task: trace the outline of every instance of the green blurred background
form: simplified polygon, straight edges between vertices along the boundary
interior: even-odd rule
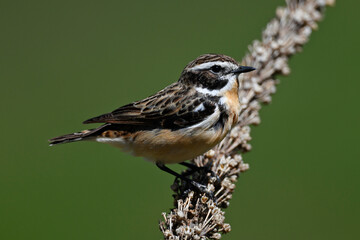
[[[172,207],[172,193],[169,187],[174,178],[158,170],[154,165],[105,145],[85,142],[48,148],[46,139],[86,128],[80,123],[86,119],[112,110],[131,101],[143,98],[177,80],[183,67],[198,55],[211,52],[227,54],[241,60],[252,40],[260,38],[262,30],[274,15],[276,7],[284,4],[284,0],[196,1],[32,1],[0,0],[0,79],[1,83],[0,196],[0,240],[34,239],[40,240],[87,239],[162,239],[157,225],[162,213]],[[336,8],[329,8],[319,30],[315,32],[301,54],[296,55],[290,62],[292,73],[289,77],[283,77],[271,104],[261,110],[262,125],[252,128],[253,150],[243,157],[252,168],[240,177],[231,205],[226,212],[226,221],[232,224],[232,232],[223,239],[359,239],[360,168],[359,125],[359,90],[360,86],[358,60],[360,35],[358,12],[360,1],[338,1]]]

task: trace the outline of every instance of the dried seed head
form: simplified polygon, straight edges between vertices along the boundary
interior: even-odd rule
[[[318,27],[317,22],[322,18],[325,5],[334,5],[335,0],[287,0],[288,7],[279,7],[276,11],[276,17],[268,23],[262,35],[262,41],[255,40],[249,48],[250,53],[243,58],[242,65],[255,67],[257,71],[242,75],[239,79],[241,87],[239,94],[240,109],[238,123],[223,141],[211,150],[193,160],[197,166],[208,167],[213,171],[206,174],[196,172],[189,178],[206,186],[208,191],[213,192],[217,201],[215,202],[208,195],[197,192],[189,192],[187,183],[178,180],[171,186],[175,193],[175,199],[179,199],[176,203],[174,208],[168,215],[164,214],[164,221],[160,223],[160,228],[164,235],[165,239],[181,240],[186,239],[206,240],[210,238],[215,239],[220,239],[223,233],[231,232],[231,226],[224,222],[224,211],[219,207],[226,208],[232,196],[239,174],[249,169],[249,164],[243,162],[242,154],[239,154],[238,149],[243,153],[251,150],[250,139],[250,125],[255,125],[260,123],[259,111],[263,103],[271,103],[271,94],[275,93],[278,82],[276,75],[287,75],[291,73],[288,64],[289,58],[294,54],[302,50],[302,46],[308,41],[312,31]]]

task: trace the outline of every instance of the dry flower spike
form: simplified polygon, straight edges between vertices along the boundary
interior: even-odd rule
[[[244,75],[242,81],[242,90],[238,93],[242,108],[238,124],[224,140],[212,150],[192,161],[198,166],[209,166],[218,177],[213,176],[209,173],[195,172],[190,177],[196,181],[205,184],[208,190],[214,192],[216,203],[204,194],[189,190],[187,183],[176,180],[172,186],[174,193],[175,205],[169,214],[162,213],[164,220],[159,223],[165,239],[203,239],[220,239],[223,234],[231,231],[230,225],[224,222],[225,218],[223,209],[228,206],[239,175],[249,169],[249,165],[243,162],[242,156],[239,152],[243,153],[251,150],[251,145],[247,142],[251,141],[250,130],[250,125],[260,124],[259,111],[262,103],[269,103],[271,99],[271,94],[275,93],[277,84],[276,75],[287,75],[291,72],[288,63],[289,57],[300,51],[303,45],[308,41],[312,31],[318,28],[317,22],[321,20],[326,6],[334,5],[335,0],[287,0],[287,7],[279,7],[276,11],[276,17],[269,22],[262,35],[262,41],[255,41],[249,48],[249,52],[242,61],[243,65],[256,67],[257,71]]]

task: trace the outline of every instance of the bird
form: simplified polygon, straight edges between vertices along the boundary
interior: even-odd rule
[[[183,70],[177,82],[173,83],[157,93],[142,100],[136,101],[118,108],[111,112],[94,117],[83,122],[84,124],[103,123],[99,127],[65,135],[53,138],[49,140],[51,146],[66,143],[86,140],[109,144],[119,148],[136,156],[140,156],[154,163],[161,169],[183,179],[185,178],[164,165],[178,163],[191,167],[186,161],[194,158],[208,151],[220,142],[238,122],[240,111],[240,105],[238,93],[242,86],[240,74],[254,71],[255,68],[248,66],[241,66],[234,58],[220,54],[204,54],[187,64]]]

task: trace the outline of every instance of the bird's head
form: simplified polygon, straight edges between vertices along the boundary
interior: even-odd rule
[[[232,58],[228,56],[224,55],[216,54],[206,54],[200,56],[188,64],[183,71],[179,80],[181,82],[188,85],[195,87],[197,91],[205,94],[214,95],[218,95],[232,88],[237,84],[239,87],[239,80],[238,78],[241,73],[249,72],[255,70],[253,67],[241,66]]]

